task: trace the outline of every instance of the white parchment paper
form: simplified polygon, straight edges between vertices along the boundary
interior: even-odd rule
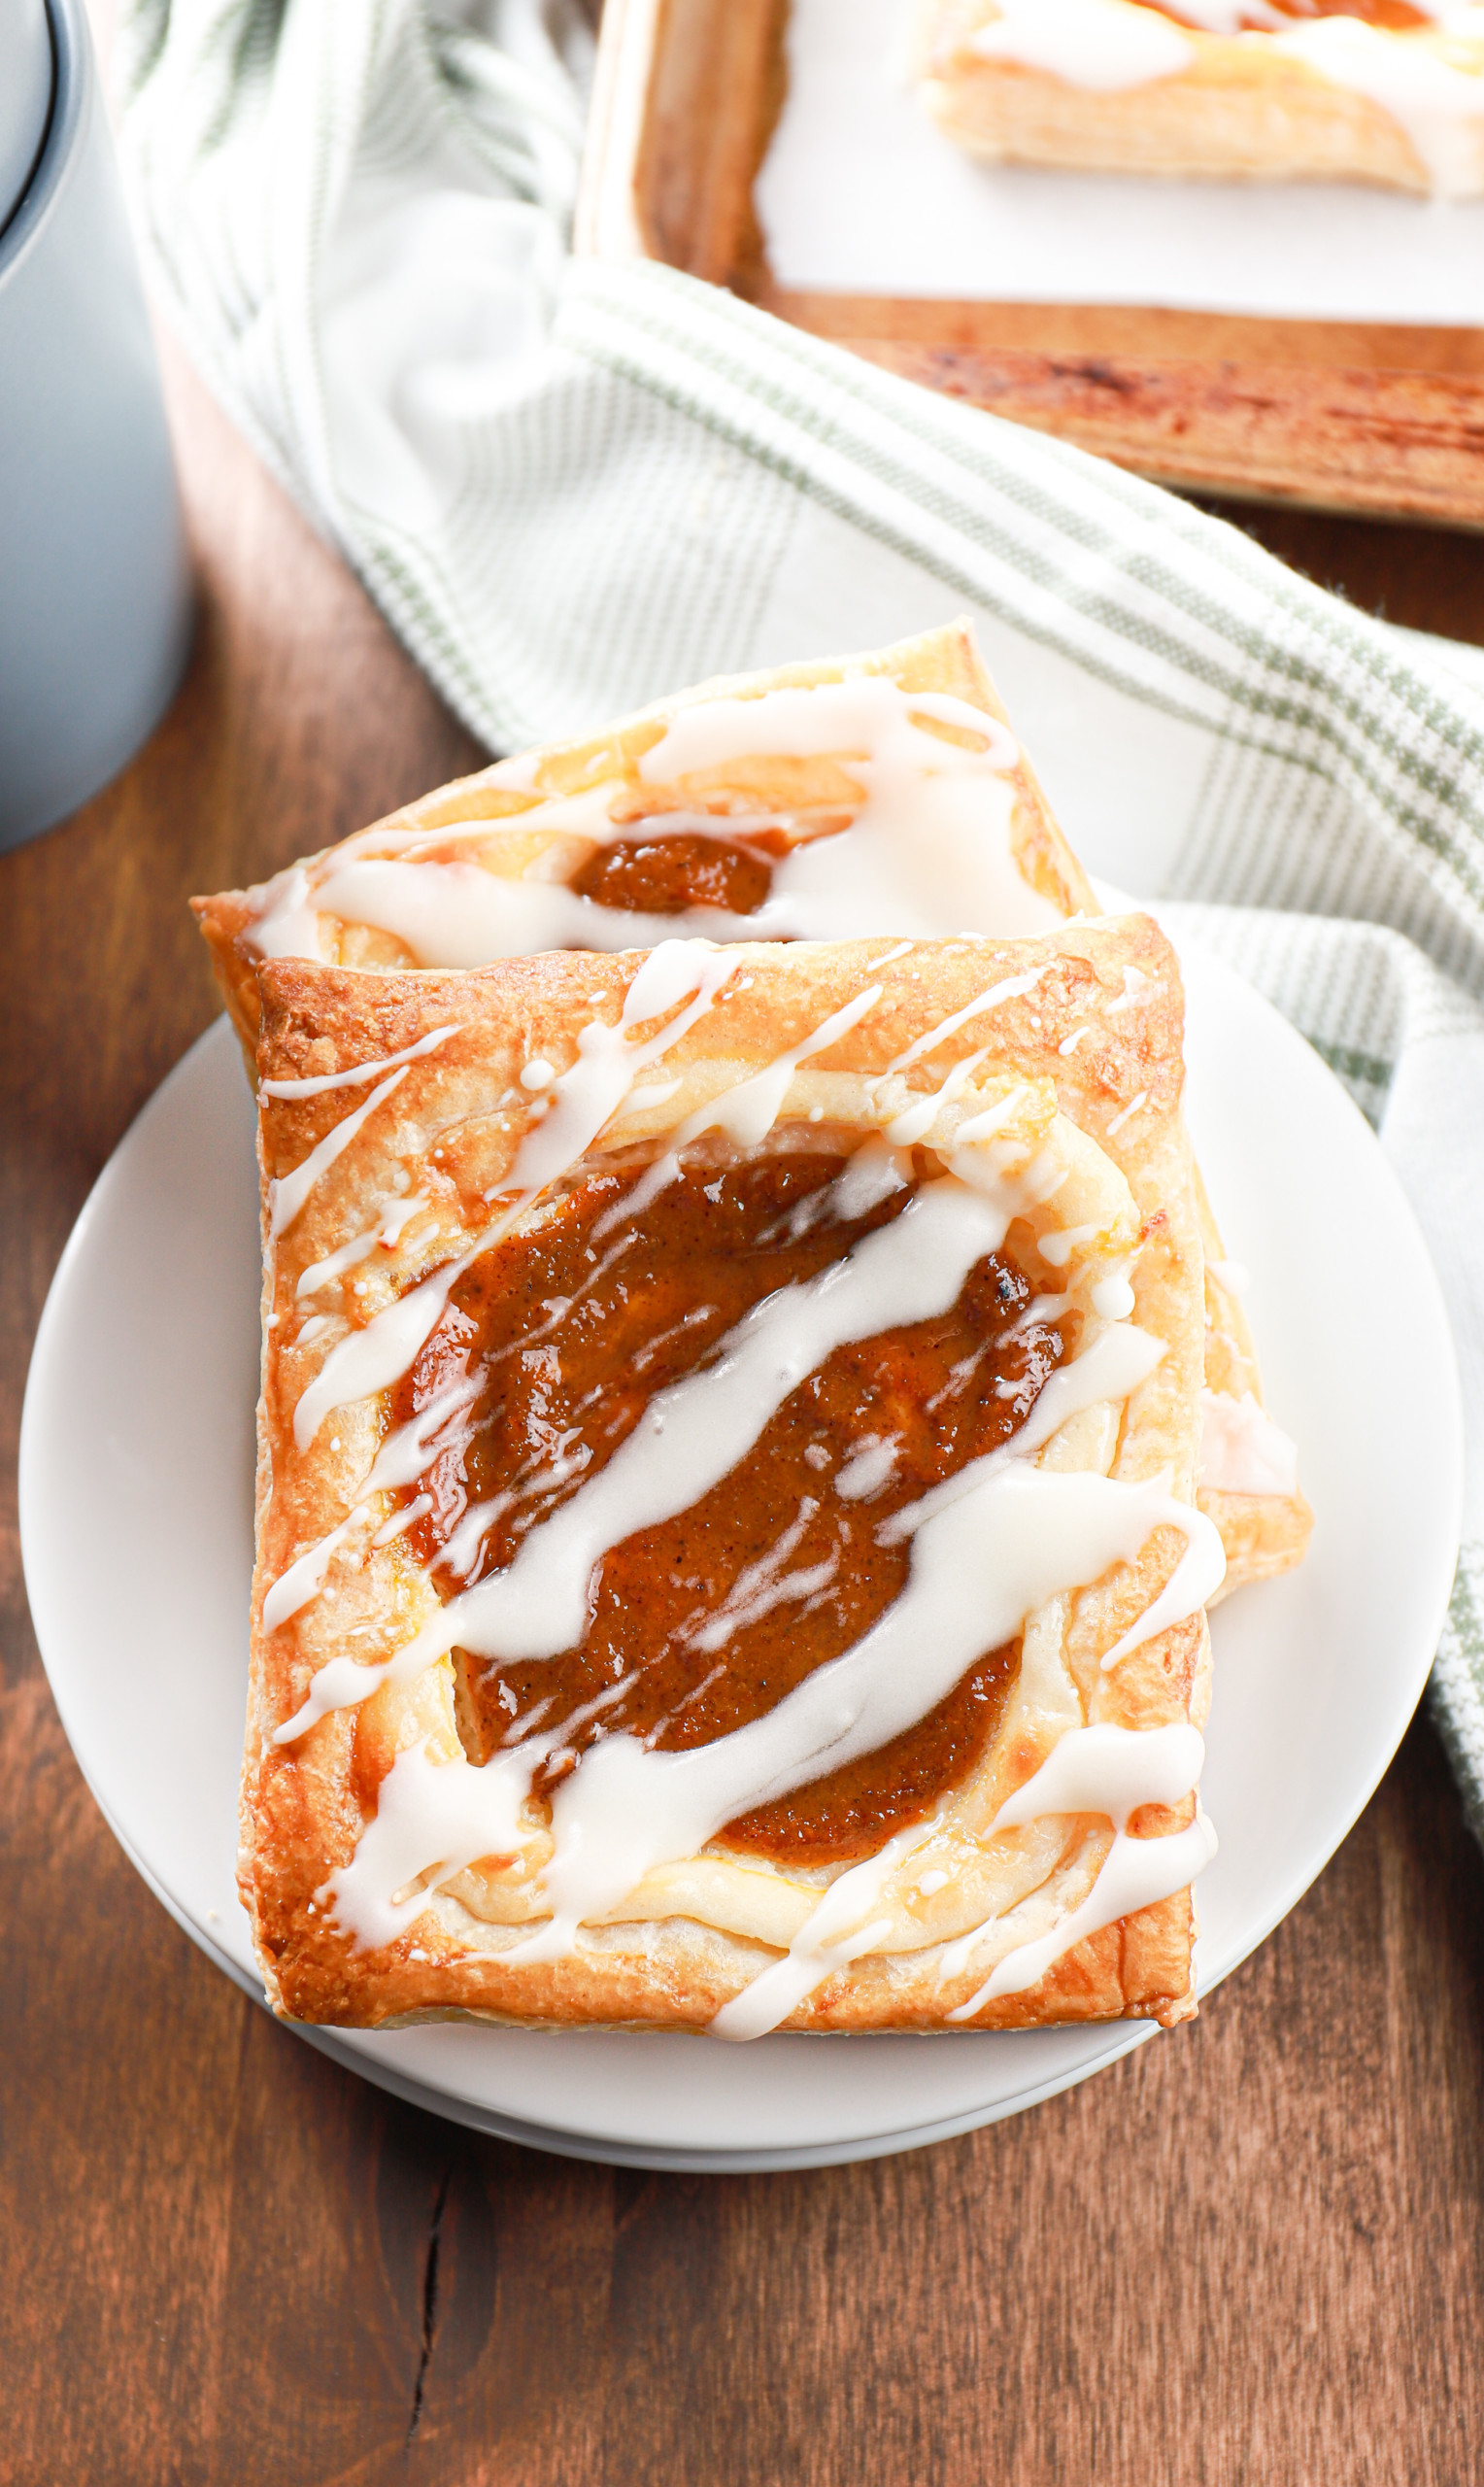
[[[1212,185],[978,166],[939,134],[908,88],[906,31],[912,0],[792,0],[789,98],[757,188],[773,275],[786,287],[915,296],[1133,304],[1335,320],[1455,325],[1484,323],[1484,202],[1447,205],[1337,185]]]

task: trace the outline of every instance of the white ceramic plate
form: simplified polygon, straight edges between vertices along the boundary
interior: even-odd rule
[[[1214,1618],[1217,1667],[1203,1795],[1223,1842],[1201,1884],[1200,1987],[1208,1993],[1292,1907],[1357,1818],[1394,1751],[1423,1686],[1448,1595],[1458,1542],[1462,1426],[1450,1338],[1426,1248],[1373,1135],[1311,1049],[1249,989],[1216,964],[1187,957],[1192,1121],[1231,1253],[1257,1273],[1250,1302],[1273,1414],[1298,1439],[1317,1523],[1311,1556],[1298,1575],[1237,1597]],[[36,1627],[59,1711],[84,1772],[122,1845],[173,1916],[249,1992],[259,1993],[234,1882],[237,1774],[245,1691],[259,1273],[252,1109],[234,1039],[220,1021],[163,1083],[101,1175],[61,1261],[37,1341],[22,1429],[20,1495],[23,1553]],[[324,2051],[402,2095],[487,2129],[567,2153],[656,2166],[732,2169],[813,2164],[895,2151],[997,2119],[1075,2083],[1151,2034],[1147,2024],[1085,2030],[824,2039],[779,2035],[740,2048],[686,2036],[509,2031],[462,2025],[387,2033],[307,2032]],[[1385,1392],[1374,1390],[1382,1318],[1404,1304],[1408,1355],[1385,1354]]]

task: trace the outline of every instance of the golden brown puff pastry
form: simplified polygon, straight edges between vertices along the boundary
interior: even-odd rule
[[[515,757],[439,790],[256,888],[193,901],[222,994],[250,1056],[257,1022],[256,966],[264,956],[306,955],[356,967],[466,967],[551,948],[632,948],[671,935],[735,938],[847,937],[883,929],[926,936],[970,930],[1014,934],[1041,930],[1097,903],[1009,726],[965,621],[876,652],[704,682],[581,739]]]
[[[439,791],[257,889],[194,902],[221,989],[251,1060],[259,1014],[256,967],[266,950],[373,968],[485,964],[492,955],[560,947],[629,947],[671,931],[727,940],[759,935],[1038,931],[1098,903],[1007,723],[967,624],[961,622],[876,653],[704,684],[580,741],[519,757]],[[1281,1438],[1263,1416],[1256,1356],[1239,1303],[1211,1296],[1213,1448],[1224,1483],[1207,1494],[1229,1547],[1229,1589],[1299,1560],[1311,1522]],[[1214,1221],[1203,1204],[1208,1259],[1223,1260]]]
[[[257,1543],[243,1811],[243,1886],[271,1999],[287,2016],[354,2027],[461,2013],[509,2021],[760,2030],[932,2029],[1190,2014],[1191,1883],[1213,1845],[1196,1797],[1218,1535],[1194,1506],[1204,1345],[1200,1228],[1180,1108],[1182,1001],[1174,954],[1149,919],[1131,915],[1009,942],[667,945],[648,954],[537,956],[474,971],[368,974],[289,959],[263,967],[259,1098],[266,1254]]]
[[[1062,168],[1232,180],[1342,180],[1462,198],[1484,195],[1484,18],[1477,9],[1415,10],[1404,0],[1360,0],[1352,7],[1299,5],[1293,0],[1197,0],[1162,8],[1135,0],[919,0],[918,55],[923,100],[948,136],[984,160]]]

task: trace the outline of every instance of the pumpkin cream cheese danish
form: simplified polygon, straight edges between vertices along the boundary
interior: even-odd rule
[[[1176,959],[1151,920],[1130,915],[1015,941],[666,942],[645,953],[554,953],[470,971],[365,972],[287,958],[262,967],[258,1060],[265,1246],[264,1352],[242,1878],[270,1998],[287,2016],[352,2027],[463,2014],[521,2023],[688,2027],[742,2039],[770,2030],[942,2030],[1192,2013],[1192,1883],[1215,1846],[1197,1795],[1220,1534],[1195,1503],[1205,1347],[1202,1242],[1180,1107],[1182,1000]]]
[[[447,787],[256,888],[194,902],[221,990],[251,1062],[259,1019],[258,966],[298,955],[378,971],[471,966],[549,948],[631,949],[679,935],[718,941],[1044,932],[1099,904],[1010,728],[966,622],[872,653],[699,685],[583,740],[519,756]],[[1229,1587],[1289,1568],[1303,1555],[1312,1517],[1298,1486],[1296,1448],[1265,1413],[1256,1355],[1232,1266],[1199,1192],[1208,1265],[1207,1476],[1201,1494],[1228,1543]]]
[[[1434,0],[919,0],[915,48],[922,99],[948,136],[984,160],[1062,168],[1222,179],[1347,181],[1461,199],[1484,196],[1484,8]]]

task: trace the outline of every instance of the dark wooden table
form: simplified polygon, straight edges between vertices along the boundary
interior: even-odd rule
[[[3,1181],[3,2006],[0,2082],[0,2480],[134,2487],[350,2487],[409,2478],[467,2487],[911,2487],[1156,2482],[1462,2482],[1477,2474],[1484,2430],[1484,1875],[1431,1725],[1419,1720],[1365,1818],[1305,1901],[1199,2019],[1031,2115],[920,2154],[825,2173],[686,2179],[589,2166],[489,2142],[390,2101],[278,2027],[195,1953],[125,1863],[81,1782],[51,1706],[27,1619],[10,1483],[28,1347],[64,1238],[108,1152],[216,1006],[184,901],[188,891],[254,878],[474,762],[476,754],[337,561],[314,539],[174,358],[171,392],[201,577],[202,626],[187,682],[165,725],[126,773],[65,828],[0,862]],[[1396,619],[1484,641],[1484,559],[1475,540],[1275,514],[1253,529],[1314,575]]]

